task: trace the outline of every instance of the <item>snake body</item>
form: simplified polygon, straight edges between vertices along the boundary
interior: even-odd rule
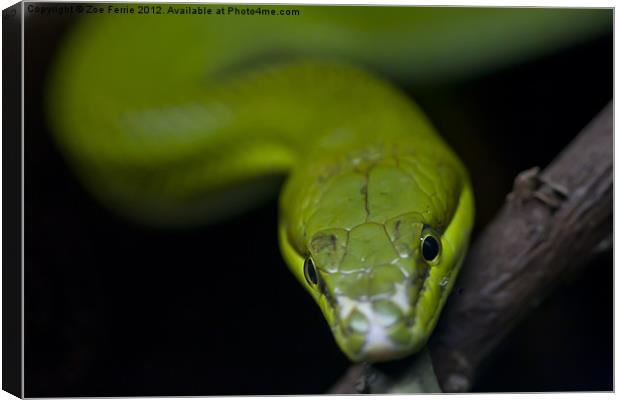
[[[419,350],[430,336],[465,256],[474,219],[473,193],[466,169],[413,101],[392,85],[389,81],[414,82],[438,80],[509,63],[597,32],[606,16],[593,11],[548,10],[322,7],[268,7],[276,16],[202,15],[170,15],[168,9],[188,6],[161,4],[162,15],[97,15],[83,18],[63,44],[50,77],[47,101],[50,119],[58,144],[84,183],[111,208],[135,220],[161,226],[203,223],[252,204],[272,186],[274,176],[287,176],[280,198],[279,242],[288,267],[318,303],[340,348],[352,360],[380,361],[403,357]],[[281,11],[299,9],[299,16],[280,16]]]

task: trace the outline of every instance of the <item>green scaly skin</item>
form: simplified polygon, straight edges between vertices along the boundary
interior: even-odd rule
[[[106,15],[84,18],[62,46],[49,82],[48,113],[59,145],[87,186],[115,211],[141,222],[164,226],[203,223],[251,205],[267,192],[274,176],[289,175],[280,198],[279,240],[287,265],[320,306],[340,348],[353,360],[380,361],[407,356],[423,347],[433,329],[465,255],[474,218],[473,192],[466,170],[413,102],[388,83],[388,79],[412,82],[439,80],[514,62],[594,34],[609,26],[611,14],[594,10],[302,7],[269,7],[276,10],[298,8],[302,15],[293,17]],[[428,262],[420,254],[422,240],[430,234],[440,242],[440,254]],[[316,267],[317,282],[306,279],[304,264],[310,258]]]

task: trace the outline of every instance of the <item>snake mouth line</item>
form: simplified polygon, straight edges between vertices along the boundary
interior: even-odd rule
[[[360,299],[352,299],[342,295],[335,297],[337,304],[333,311],[333,322],[332,331],[341,348],[354,360],[383,361],[403,356],[409,353],[414,337],[412,328],[415,323],[415,304],[420,292],[414,293],[415,299],[409,296],[412,284],[398,284],[394,293]]]

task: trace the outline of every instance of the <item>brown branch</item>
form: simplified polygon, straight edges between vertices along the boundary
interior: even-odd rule
[[[607,250],[612,247],[613,209],[612,104],[609,104],[556,158],[541,174],[536,168],[520,174],[515,181],[515,189],[504,206],[473,244],[431,341],[430,346],[436,373],[444,392],[458,392],[470,390],[479,367],[514,326],[551,291],[562,276],[575,273],[587,264],[597,252]],[[360,382],[368,381],[364,374],[376,374],[369,368],[354,367],[334,388],[340,393],[359,393]],[[384,386],[379,391],[389,391]]]

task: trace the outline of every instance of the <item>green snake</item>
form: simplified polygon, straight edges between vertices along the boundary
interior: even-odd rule
[[[183,5],[141,5],[131,5],[134,14],[111,14],[107,4],[96,4],[107,12],[82,18],[62,44],[49,79],[47,102],[49,119],[59,146],[85,185],[113,210],[134,220],[157,226],[179,226],[204,223],[251,206],[270,192],[279,176],[287,177],[280,196],[279,241],[287,266],[319,305],[340,349],[353,361],[381,361],[404,357],[422,349],[431,334],[466,254],[474,220],[473,189],[465,167],[413,101],[392,83],[425,83],[457,78],[522,60],[593,35],[608,25],[610,14],[595,10],[255,6]],[[202,14],[179,14],[191,8],[203,8]],[[255,10],[254,16],[242,15],[234,9]],[[240,232],[231,241],[252,239]],[[274,15],[261,15],[260,8]]]

